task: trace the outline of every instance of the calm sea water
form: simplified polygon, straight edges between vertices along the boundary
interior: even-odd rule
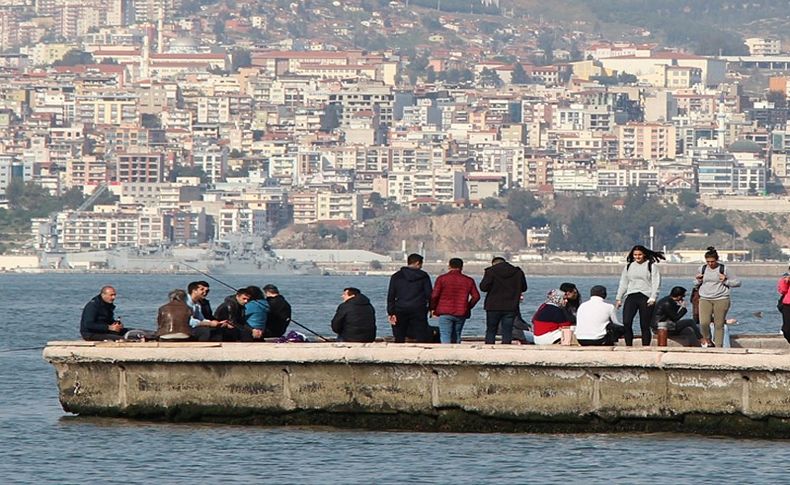
[[[785,465],[790,459],[790,442],[734,439],[672,434],[631,435],[433,434],[401,432],[377,432],[306,428],[275,428],[180,424],[174,425],[110,419],[80,418],[64,414],[58,402],[54,370],[41,359],[41,349],[0,352],[0,483],[382,483],[656,483],[787,483]],[[184,275],[0,275],[5,317],[0,328],[0,350],[43,346],[47,340],[76,339],[81,308],[104,284],[116,285],[118,313],[130,327],[153,328],[157,306],[163,304],[168,290],[186,285],[192,278]],[[294,306],[294,318],[320,333],[329,334],[328,324],[345,286],[357,286],[370,296],[378,310],[380,335],[390,332],[383,317],[387,281],[386,277],[281,277],[274,281],[227,276],[226,283],[235,286],[275,282]],[[734,307],[731,314],[742,322],[733,332],[779,332],[780,318],[774,307],[774,279],[749,279],[733,293]],[[522,309],[529,316],[548,289],[559,286],[560,278],[533,278]],[[606,284],[614,294],[617,281],[613,278],[573,278],[585,295],[593,284]],[[483,311],[476,310],[465,330],[466,335],[483,334]],[[211,299],[216,306],[229,291],[212,281]],[[667,279],[663,289],[689,281]],[[752,315],[764,310],[763,319]]]

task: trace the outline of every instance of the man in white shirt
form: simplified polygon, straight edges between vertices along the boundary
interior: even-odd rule
[[[577,320],[575,334],[581,346],[612,346],[624,333],[624,327],[618,321],[614,304],[606,303],[607,291],[604,286],[596,285],[591,288],[590,293],[591,298],[579,306],[577,313]]]

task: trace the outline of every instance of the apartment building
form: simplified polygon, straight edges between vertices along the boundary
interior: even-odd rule
[[[751,55],[754,56],[779,56],[782,52],[782,44],[779,39],[758,37],[752,37],[750,38],[746,38],[744,42],[747,46]]]
[[[328,91],[328,103],[339,105],[341,125],[348,125],[358,111],[369,111],[378,113],[380,123],[387,128],[393,124],[393,112],[394,98],[392,87],[373,83],[362,83],[343,87],[339,92]]]
[[[387,196],[400,204],[408,204],[417,199],[431,199],[441,203],[450,203],[467,198],[465,179],[465,172],[446,168],[442,169],[406,171],[391,171],[387,177],[388,192]]]
[[[164,181],[164,156],[160,153],[126,153],[116,155],[115,173],[116,181],[122,183],[158,183]]]
[[[674,159],[676,155],[676,130],[674,125],[670,124],[648,123],[632,123],[617,126],[617,134],[619,142],[618,157],[622,159],[640,159],[649,160]]]
[[[214,184],[223,181],[228,168],[228,151],[226,147],[219,145],[212,141],[201,139],[195,141],[195,146],[193,146],[192,159],[193,165],[202,169],[206,175],[210,184]]]

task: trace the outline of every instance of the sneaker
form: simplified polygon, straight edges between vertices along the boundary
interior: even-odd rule
[[[709,342],[703,342],[701,345],[701,347],[706,348],[711,348],[715,347],[715,344],[711,341],[707,341]]]

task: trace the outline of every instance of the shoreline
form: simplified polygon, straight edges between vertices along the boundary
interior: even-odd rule
[[[522,268],[528,276],[619,276],[625,263],[592,263],[534,262],[522,263],[514,262],[513,264]],[[188,275],[196,272],[192,270],[112,269],[61,269],[39,268],[16,268],[18,269],[0,270],[0,274],[147,274],[155,275],[176,274]],[[371,269],[369,263],[350,263],[316,264],[324,272],[323,276],[388,276],[402,267],[404,263],[389,262],[382,263],[380,269]],[[787,263],[723,263],[739,277],[777,278],[788,268]],[[702,263],[660,263],[661,276],[674,277],[692,277],[701,267]],[[485,268],[489,266],[489,262],[471,261],[464,264],[464,272],[471,276],[482,275]],[[446,272],[446,264],[438,262],[426,262],[423,269],[434,277]],[[320,276],[293,273],[279,276]],[[232,276],[236,273],[216,273],[216,275]],[[259,274],[267,274],[264,270]]]

